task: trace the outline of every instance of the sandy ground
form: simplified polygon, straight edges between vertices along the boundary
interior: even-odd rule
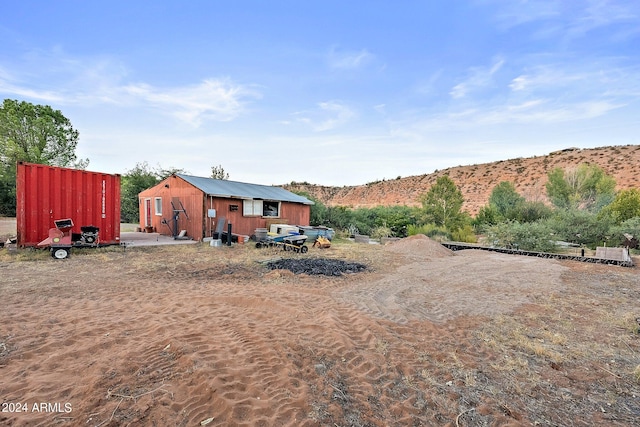
[[[0,424],[13,426],[56,425],[83,426],[383,426],[436,425],[449,426],[600,425],[631,426],[640,424],[640,336],[636,318],[640,316],[640,277],[636,269],[565,262],[473,251],[451,252],[429,239],[413,237],[385,246],[336,243],[328,250],[311,249],[307,255],[255,248],[251,245],[212,248],[204,244],[75,251],[68,260],[54,260],[42,253],[0,254]],[[312,276],[265,268],[264,261],[285,257],[324,257],[358,261],[369,266],[366,272],[336,277]]]

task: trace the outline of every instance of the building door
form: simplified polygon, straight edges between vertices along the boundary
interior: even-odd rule
[[[149,227],[152,226],[151,219],[152,211],[152,203],[151,199],[145,199],[145,227]]]

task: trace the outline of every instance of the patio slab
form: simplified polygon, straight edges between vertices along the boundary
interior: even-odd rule
[[[185,240],[177,239],[157,233],[131,232],[120,232],[120,238],[121,244],[124,244],[128,246],[149,246],[170,245],[193,244],[198,242],[194,240]]]

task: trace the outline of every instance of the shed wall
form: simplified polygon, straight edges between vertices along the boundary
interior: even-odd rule
[[[17,193],[16,207],[17,237],[19,246],[34,246],[48,236],[48,230],[55,227],[54,220],[71,218],[74,224],[72,233],[80,233],[82,225],[99,227],[100,244],[120,244],[120,175],[116,175],[21,162],[17,165],[16,187]]]
[[[213,207],[216,211],[216,217],[211,221],[207,221],[206,228],[206,235],[211,236],[219,221],[224,217],[227,223],[232,223],[232,232],[238,234],[252,236],[255,232],[256,228],[267,228],[267,221],[300,225],[309,225],[310,215],[310,206],[301,204],[286,202],[281,202],[280,207],[280,214],[277,218],[273,217],[251,216],[243,216],[243,199],[237,199],[208,197],[207,209]],[[234,211],[231,210],[231,205],[235,205],[239,208]]]
[[[184,208],[184,212],[178,212],[177,231],[186,230],[188,236],[195,240],[201,240],[204,234],[204,194],[197,188],[177,176],[170,176],[157,185],[139,194],[140,220],[141,227],[145,227],[148,215],[154,231],[164,235],[173,235],[174,219],[174,208],[171,204],[172,200],[176,209]],[[162,201],[162,213],[157,215],[155,201],[159,197]],[[149,216],[146,205],[149,200],[151,204],[151,211]]]

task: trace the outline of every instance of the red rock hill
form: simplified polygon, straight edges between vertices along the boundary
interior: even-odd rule
[[[290,191],[305,191],[328,206],[346,206],[351,208],[399,205],[419,206],[418,197],[428,191],[439,176],[448,175],[460,189],[464,197],[463,209],[474,216],[482,206],[486,205],[493,188],[502,181],[511,181],[519,193],[529,200],[547,201],[545,187],[548,172],[556,167],[567,169],[586,163],[598,165],[608,174],[616,179],[617,189],[640,188],[640,145],[630,145],[585,149],[571,148],[553,152],[547,155],[529,158],[520,158],[475,165],[454,167],[423,175],[380,181],[358,186],[332,187],[293,183],[283,186]]]

